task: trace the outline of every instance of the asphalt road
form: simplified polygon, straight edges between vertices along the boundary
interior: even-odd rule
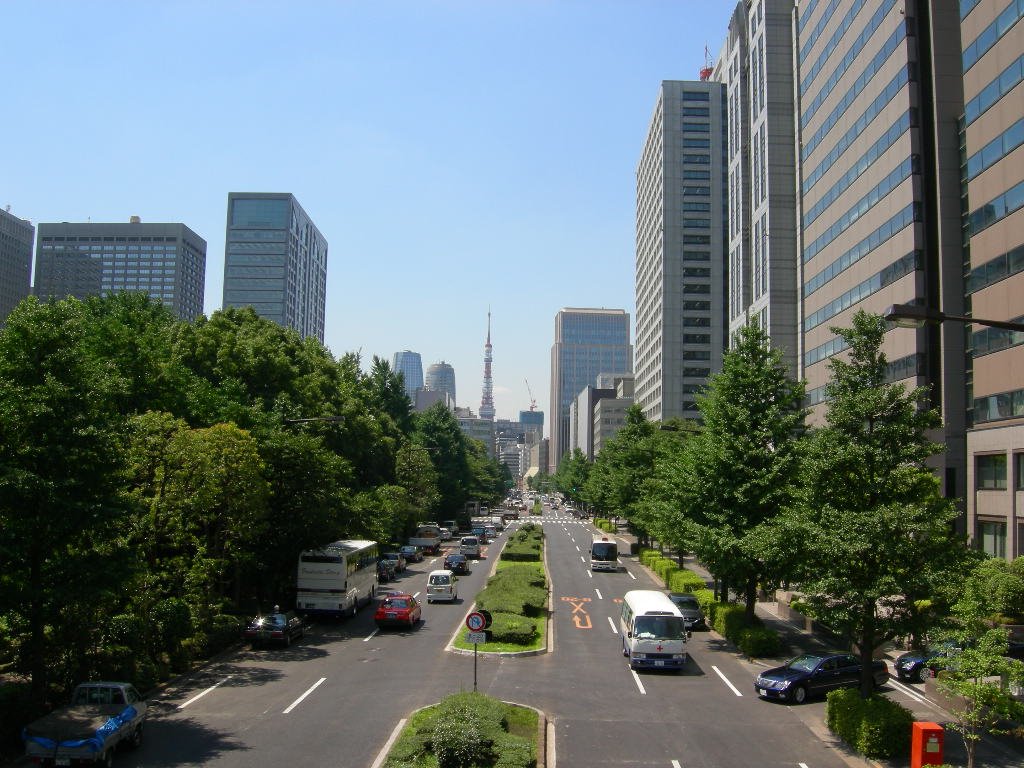
[[[555,755],[558,766],[700,768],[758,765],[797,768],[844,768],[848,763],[821,738],[823,701],[797,707],[759,700],[752,689],[757,667],[741,658],[711,632],[695,632],[689,644],[690,660],[684,673],[632,672],[622,654],[617,622],[621,598],[629,589],[657,587],[644,570],[631,560],[617,573],[590,573],[586,554],[594,529],[588,524],[545,509],[543,523],[547,536],[547,563],[552,584],[551,653],[514,658],[480,655],[477,672],[479,691],[545,711],[555,732]],[[313,625],[306,637],[289,648],[232,651],[166,688],[152,704],[152,713],[141,749],[117,755],[122,766],[338,766],[369,768],[401,720],[452,692],[473,689],[473,658],[446,650],[495,562],[486,556],[504,544],[501,535],[459,583],[459,602],[423,605],[423,620],[414,631],[376,632],[370,607],[351,620]],[[428,571],[440,566],[440,558],[412,565],[390,588],[424,593]]]

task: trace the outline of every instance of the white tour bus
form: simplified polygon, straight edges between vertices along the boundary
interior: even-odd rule
[[[604,570],[617,572],[619,568],[618,559],[618,551],[616,542],[606,535],[598,535],[593,538],[590,554],[590,567],[592,571]]]
[[[355,616],[359,606],[371,602],[376,595],[377,577],[378,546],[376,542],[360,540],[344,540],[331,543],[321,549],[301,552],[298,565],[296,609],[303,614],[338,617],[344,615]]]
[[[626,593],[623,599],[620,621],[623,655],[629,658],[631,669],[646,668],[668,668],[682,671],[687,659],[686,645],[688,634],[683,616],[665,593],[653,590],[633,590]]]

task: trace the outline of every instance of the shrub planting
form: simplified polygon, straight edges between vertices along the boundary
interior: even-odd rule
[[[697,574],[684,568],[678,570],[671,575],[668,584],[669,589],[673,592],[683,592],[694,593],[699,590],[704,590],[706,586],[705,580]]]
[[[879,694],[872,694],[868,699],[862,699],[857,689],[840,689],[827,693],[826,725],[853,749],[868,758],[890,759],[904,757],[909,753],[911,725],[913,721],[913,714],[901,705]]]

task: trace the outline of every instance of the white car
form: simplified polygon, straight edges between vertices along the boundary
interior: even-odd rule
[[[452,532],[446,527],[440,527],[440,536],[441,540],[446,541],[451,540],[452,536]]]
[[[479,559],[481,554],[481,547],[479,538],[476,536],[464,536],[460,541],[460,545],[459,552],[468,558]]]
[[[453,572],[449,570],[434,570],[428,575],[427,598],[427,602],[444,601],[453,602],[458,599],[457,590],[457,578]]]

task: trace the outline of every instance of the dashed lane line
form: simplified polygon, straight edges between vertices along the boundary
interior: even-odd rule
[[[325,677],[321,677],[318,681],[309,688],[305,692],[283,711],[283,714],[288,714],[327,679]]]
[[[611,617],[607,617],[607,619],[613,632],[613,633],[617,635],[618,633],[617,627],[616,627],[614,622]]]
[[[636,671],[631,669],[631,673],[641,694],[646,696],[646,691]]]
[[[177,707],[179,710],[183,709],[211,692],[231,678],[231,675],[227,675],[224,679],[212,686],[211,686],[203,691]]]
[[[742,697],[743,694],[738,690],[718,668],[717,666],[712,665],[712,668],[725,683],[735,694],[738,697]]]

